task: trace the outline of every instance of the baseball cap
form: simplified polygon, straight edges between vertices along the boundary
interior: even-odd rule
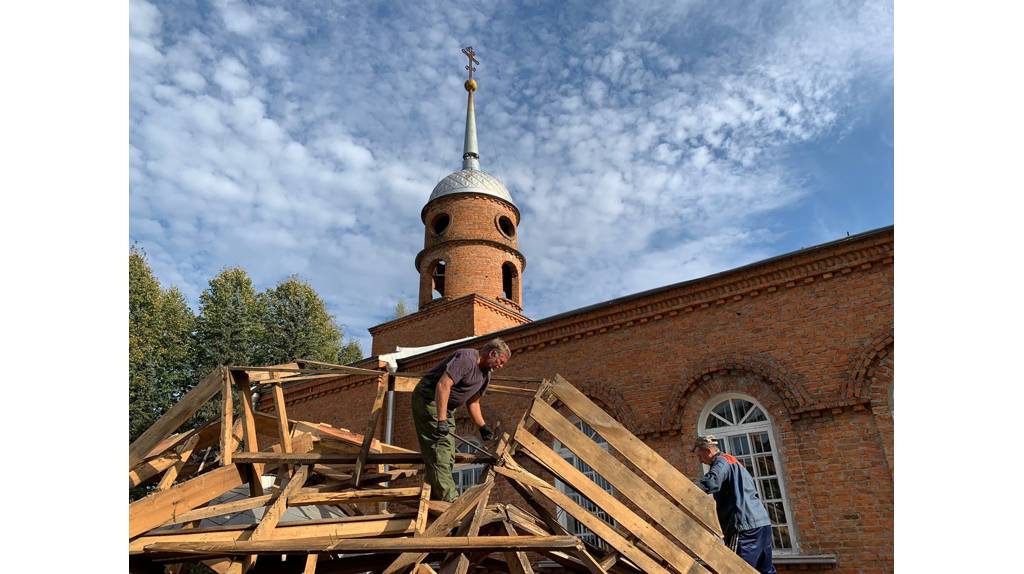
[[[708,446],[712,446],[717,447],[718,443],[717,444],[718,439],[713,435],[704,435],[697,438],[691,451],[692,453],[699,448]]]

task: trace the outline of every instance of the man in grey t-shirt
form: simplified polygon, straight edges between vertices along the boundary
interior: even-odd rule
[[[454,431],[454,410],[465,404],[483,439],[487,442],[493,438],[493,433],[486,424],[480,406],[480,399],[486,391],[492,372],[503,367],[511,357],[509,347],[500,339],[496,338],[488,342],[478,351],[474,349],[459,349],[424,375],[414,390],[412,398],[412,412],[418,440],[426,467],[426,480],[431,486],[431,498],[452,502],[458,495],[452,476],[455,447],[452,435]]]

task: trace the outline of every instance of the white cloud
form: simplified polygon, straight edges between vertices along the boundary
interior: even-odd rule
[[[762,218],[810,193],[780,162],[788,146],[842,132],[866,91],[892,90],[891,3],[737,6],[732,9],[698,2],[599,6],[551,15],[520,14],[512,5],[486,2],[478,5],[407,3],[390,6],[316,4],[302,7],[223,2],[216,7],[219,18],[167,17],[172,6],[131,3],[131,238],[146,247],[158,276],[195,298],[211,276],[225,266],[245,265],[260,288],[301,272],[329,302],[333,313],[367,344],[366,327],[387,319],[399,297],[414,306],[418,282],[411,261],[423,244],[419,211],[436,182],[460,166],[465,99],[458,48],[472,43],[481,57],[477,107],[482,166],[507,183],[523,214],[520,245],[529,262],[524,278],[526,311],[535,318],[765,257],[778,233]]]

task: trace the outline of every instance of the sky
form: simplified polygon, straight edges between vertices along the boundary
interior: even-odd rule
[[[419,283],[413,260],[424,244],[420,212],[436,182],[461,167],[465,112],[463,46],[473,46],[478,56],[476,109],[481,168],[505,183],[521,212],[518,246],[528,261],[523,274],[524,314],[537,319],[636,292],[706,275],[893,223],[893,8],[891,2],[490,2],[182,2],[130,1],[129,243],[143,247],[160,282],[181,289],[194,309],[209,279],[227,267],[244,267],[260,291],[294,274],[314,286],[346,333],[370,350],[368,328],[391,319],[398,300],[415,309]]]

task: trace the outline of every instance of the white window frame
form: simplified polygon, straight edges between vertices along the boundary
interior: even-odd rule
[[[579,527],[585,531],[581,533],[575,533],[570,529],[569,520],[571,516],[559,507],[556,507],[556,517],[560,525],[587,542],[605,549],[612,549],[603,540],[580,523]],[[577,455],[567,448],[560,441],[555,440],[552,445],[552,449],[562,458],[579,471],[577,463],[586,464]],[[556,477],[555,482],[556,488],[581,506],[585,507],[584,501],[580,500],[573,492],[576,490]],[[605,450],[610,449],[607,441],[591,428],[594,433],[590,438]],[[575,416],[567,419],[579,430],[589,435],[582,427],[585,423]],[[611,517],[606,515],[607,519],[592,512],[596,516],[613,527],[617,527],[617,522]],[[605,489],[611,495],[615,496],[615,489],[609,484],[606,488],[595,482],[599,486]],[[595,472],[595,476],[601,476]]]
[[[710,433],[720,440],[727,437],[756,432],[768,432],[771,442],[771,453],[776,471],[776,477],[781,491],[783,507],[792,547],[787,549],[773,548],[773,552],[781,554],[799,554],[799,541],[784,475],[784,463],[776,430],[776,426],[770,413],[758,400],[751,396],[735,392],[719,393],[707,401],[698,419],[698,434],[702,436]],[[705,428],[705,422],[714,408],[723,402],[731,399],[740,399],[751,403],[763,413],[767,420],[725,427]],[[709,470],[708,465],[699,464],[703,475]],[[762,498],[764,498],[759,481],[755,479],[755,483]],[[720,441],[720,448],[724,445]]]

